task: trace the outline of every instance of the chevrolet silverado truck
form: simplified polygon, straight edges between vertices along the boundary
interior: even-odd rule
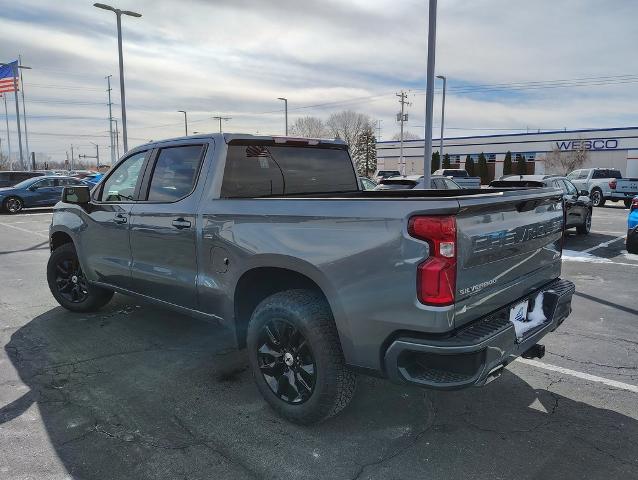
[[[245,348],[258,390],[275,411],[292,422],[307,424],[324,420],[346,407],[354,393],[357,373],[381,376],[393,381],[434,389],[456,389],[486,384],[519,355],[540,355],[539,340],[570,315],[573,283],[560,278],[563,218],[562,192],[551,188],[508,190],[491,189],[361,191],[347,145],[334,141],[228,134],[194,136],[146,144],[129,151],[91,191],[87,186],[66,187],[52,217],[47,278],[52,294],[62,306],[74,312],[89,312],[107,304],[115,292],[135,296],[233,329],[238,348]]]

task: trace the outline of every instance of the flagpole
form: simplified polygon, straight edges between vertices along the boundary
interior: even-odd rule
[[[30,152],[28,140],[27,125],[27,120],[25,104],[24,89],[24,83],[22,75],[20,75],[21,94],[22,102],[23,116],[24,128],[26,151],[27,159],[27,163],[29,166],[29,170],[31,170],[32,166],[29,160]],[[21,56],[19,54],[19,68],[25,68],[30,69],[30,67],[22,67]]]
[[[11,171],[13,168],[13,161],[11,157],[11,150],[10,133],[9,129],[8,112],[6,97],[6,93],[3,93],[2,95],[4,102],[5,111],[6,127],[7,134],[8,150],[10,169]]]
[[[17,79],[19,72],[16,61],[14,65],[14,74],[13,78],[16,115],[17,127],[19,147],[19,151],[20,165],[22,170],[25,170],[25,167],[23,154],[21,134],[20,117]]]

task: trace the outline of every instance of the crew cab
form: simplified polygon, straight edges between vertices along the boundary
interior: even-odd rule
[[[563,212],[562,194],[554,189],[362,191],[346,144],[334,141],[228,134],[200,135],[145,144],[128,152],[91,191],[87,186],[67,187],[52,216],[47,277],[52,296],[64,307],[75,312],[93,311],[107,304],[115,292],[132,295],[202,319],[211,320],[233,331],[238,347],[246,349],[258,390],[275,411],[291,421],[306,424],[324,420],[346,407],[354,393],[357,373],[381,376],[397,382],[435,389],[453,389],[484,385],[519,355],[540,355],[539,340],[560,325],[570,313],[574,284],[560,278]]]
[[[571,181],[577,188],[588,191],[595,207],[602,206],[608,201],[623,201],[626,207],[629,208],[633,197],[638,195],[638,178],[623,178],[619,170],[612,168],[589,168],[585,169],[574,170],[567,175],[567,179]]]

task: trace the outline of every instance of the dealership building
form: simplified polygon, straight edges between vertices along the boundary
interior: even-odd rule
[[[604,167],[617,168],[625,176],[638,177],[638,126],[618,128],[552,131],[525,133],[443,138],[443,154],[450,154],[451,168],[464,168],[467,156],[471,155],[476,165],[479,154],[483,153],[487,159],[490,178],[497,178],[502,175],[504,158],[507,152],[511,152],[513,164],[518,156],[525,158],[527,173],[546,174],[545,160],[548,153],[557,152],[567,155],[571,152],[587,150],[586,163],[580,168],[595,167]],[[401,170],[400,141],[379,141],[377,145],[377,170]],[[403,142],[403,162],[406,174],[423,174],[423,158],[424,140],[409,140]],[[433,152],[439,151],[440,139],[433,139]]]

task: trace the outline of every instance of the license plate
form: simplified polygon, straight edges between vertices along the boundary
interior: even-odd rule
[[[529,301],[527,300],[514,305],[510,310],[509,321],[513,323],[518,322],[525,322],[527,318],[527,314],[529,305]]]

